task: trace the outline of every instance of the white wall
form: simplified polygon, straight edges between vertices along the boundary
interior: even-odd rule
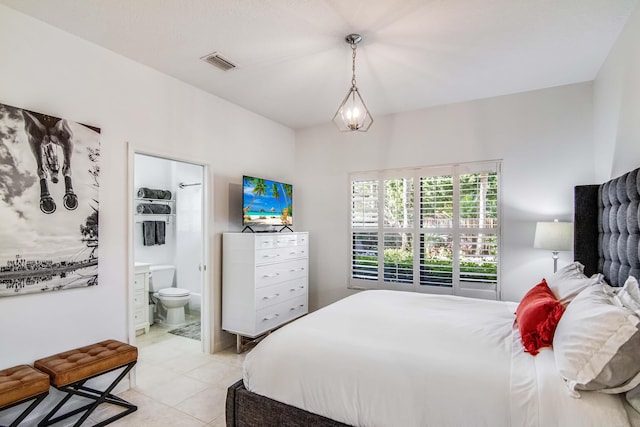
[[[348,232],[349,210],[348,172],[456,163],[483,160],[502,159],[502,299],[516,301],[543,277],[553,273],[551,253],[532,249],[535,221],[552,219],[571,220],[573,211],[573,185],[594,183],[592,135],[592,84],[586,83],[439,107],[377,118],[369,132],[360,134],[342,134],[330,125],[296,131],[296,179],[297,229],[310,231],[310,307],[315,309],[348,295],[349,237]],[[572,260],[572,253],[561,253],[560,265]]]
[[[209,262],[212,273],[214,320],[213,330],[216,346],[234,341],[220,330],[221,232],[226,231],[239,213],[228,206],[230,184],[240,185],[243,173],[274,176],[292,182],[294,134],[290,129],[150,69],[6,7],[0,5],[0,102],[101,127],[100,250],[99,286],[44,294],[34,294],[0,299],[0,367],[29,363],[38,358],[75,347],[110,338],[127,341],[128,236],[127,187],[128,142],[147,151],[157,150],[179,157],[209,162],[213,173],[214,210],[209,236],[212,252]],[[223,74],[212,71],[212,78],[223,78]]]
[[[640,42],[640,7],[637,7],[627,23],[605,62],[599,72],[594,85],[594,114],[595,164],[598,183],[621,175],[640,166]]]

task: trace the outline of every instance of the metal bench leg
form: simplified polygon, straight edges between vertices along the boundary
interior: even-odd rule
[[[49,391],[42,393],[33,397],[23,400],[2,408],[2,410],[33,400],[29,406],[8,426],[11,427],[16,427],[37,407],[47,396]]]
[[[59,421],[85,411],[83,415],[74,425],[74,427],[79,427],[99,405],[106,402],[126,408],[126,411],[121,412],[95,425],[94,427],[104,426],[137,410],[136,406],[110,393],[136,364],[136,360],[124,366],[123,371],[118,376],[104,391],[96,390],[83,385],[88,380],[105,374],[112,371],[123,368],[122,366],[113,369],[109,371],[103,372],[81,381],[64,386],[56,387],[58,390],[68,393],[56,406],[38,425],[38,427],[49,426]],[[93,402],[51,419],[73,395],[84,397],[93,400]]]

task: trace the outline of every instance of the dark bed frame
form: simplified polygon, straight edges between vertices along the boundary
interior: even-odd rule
[[[576,186],[574,196],[574,259],[585,265],[585,274],[589,276],[600,271],[611,286],[622,286],[629,275],[640,278],[640,258],[638,252],[640,240],[639,216],[640,188],[640,168],[600,185]],[[228,388],[226,403],[226,423],[228,427],[251,427],[260,426],[271,427],[335,427],[347,425],[248,391],[241,380]]]

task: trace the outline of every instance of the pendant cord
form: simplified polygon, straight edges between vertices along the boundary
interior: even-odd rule
[[[351,44],[352,52],[352,79],[351,83],[353,88],[356,88],[356,82],[355,69],[356,53],[357,45],[354,43]]]

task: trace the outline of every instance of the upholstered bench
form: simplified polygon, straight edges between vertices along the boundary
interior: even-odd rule
[[[37,426],[46,426],[54,424],[61,420],[80,413],[85,412],[73,426],[80,426],[101,403],[110,403],[127,409],[95,425],[104,426],[137,410],[136,406],[110,393],[116,385],[124,378],[137,362],[137,348],[133,346],[114,340],[108,340],[50,356],[36,361],[33,366],[49,375],[51,385],[67,394]],[[83,384],[88,380],[119,369],[124,369],[104,391],[95,390]],[[51,419],[73,395],[84,397],[93,400],[88,404]]]
[[[26,365],[21,365],[9,368],[0,371],[0,410],[4,410],[23,403],[34,400],[10,425],[10,427],[18,426],[24,419],[49,393],[49,376],[30,366]]]

